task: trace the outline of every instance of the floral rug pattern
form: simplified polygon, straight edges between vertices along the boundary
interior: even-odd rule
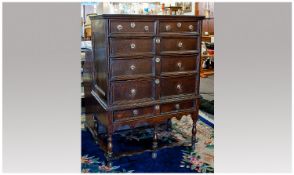
[[[197,141],[196,148],[195,150],[184,150],[183,153],[183,160],[181,166],[182,167],[190,168],[193,169],[198,172],[202,172],[206,169],[211,170],[213,171],[214,163],[214,129],[203,122],[199,120],[198,119],[197,126],[197,133],[196,137]],[[172,120],[172,128],[173,128],[172,132],[177,139],[181,141],[189,143],[191,139],[192,135],[191,131],[192,129],[192,122],[193,122],[190,116],[188,115],[189,116],[184,116],[180,119],[182,120],[176,120],[174,117]],[[190,165],[186,165],[189,164],[190,162]]]
[[[130,173],[134,171],[132,170],[128,171],[124,169],[121,169],[120,166],[114,166],[110,167],[106,166],[104,161],[100,161],[99,158],[90,157],[89,158],[87,154],[86,156],[82,156],[81,160],[82,168],[82,173]]]
[[[190,147],[186,147],[186,149],[182,150],[182,158],[178,166],[180,168],[190,169],[192,171],[202,173],[214,173],[214,129],[206,124],[200,120],[198,120],[197,125],[196,149],[192,151]],[[171,120],[172,125],[171,132],[167,132],[164,127],[158,129],[158,139],[170,143],[176,141],[188,146],[191,140],[192,120],[190,115],[182,117],[180,121],[175,118]],[[88,155],[84,155],[81,159],[82,167],[82,173],[106,173],[108,172],[112,173],[116,172],[127,173],[136,172],[132,170],[128,170],[124,169],[119,166],[107,167],[103,161],[97,157],[89,157]],[[119,134],[128,140],[135,140],[139,141],[146,138],[152,137],[153,132],[152,129],[146,129],[138,133],[134,134],[131,132],[126,132]]]

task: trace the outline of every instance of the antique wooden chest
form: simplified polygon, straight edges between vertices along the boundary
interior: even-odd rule
[[[91,17],[92,25],[92,37],[93,59],[92,74],[93,78],[92,89],[92,94],[97,101],[97,115],[92,119],[88,119],[88,127],[106,153],[107,160],[113,159],[112,148],[112,135],[121,127],[126,125],[132,128],[139,126],[144,123],[154,127],[153,149],[157,149],[157,136],[156,127],[160,124],[166,122],[173,117],[179,118],[187,114],[191,114],[193,120],[192,139],[192,147],[195,147],[196,137],[196,124],[198,116],[199,100],[199,77],[201,38],[202,16],[174,16],[152,15],[122,15],[115,14],[111,15],[101,15]],[[98,129],[99,125],[104,125],[107,129],[107,141],[105,144],[99,137]]]

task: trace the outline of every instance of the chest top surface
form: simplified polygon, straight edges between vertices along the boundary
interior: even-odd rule
[[[105,18],[124,18],[128,19],[141,18],[150,18],[167,19],[179,19],[183,18],[190,19],[195,19],[202,20],[206,17],[205,16],[201,16],[185,15],[148,15],[130,14],[104,14],[102,15],[90,16],[90,18],[91,20]]]

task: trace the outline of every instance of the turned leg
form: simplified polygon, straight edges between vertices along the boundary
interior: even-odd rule
[[[93,138],[96,139],[96,138],[98,134],[96,130],[96,123],[97,123],[96,119],[94,115],[86,115],[86,121],[85,126],[90,132]]]
[[[98,134],[99,136],[99,121],[96,119],[97,115],[98,114],[94,114],[93,116],[94,126],[94,130],[97,136]]]
[[[195,112],[191,114],[192,120],[193,120],[192,133],[192,139],[191,137],[192,145],[192,150],[195,150],[196,146],[196,137],[197,131],[196,124],[197,126],[198,115],[200,103],[200,99],[196,99],[195,104],[196,102],[196,108]]]
[[[158,141],[157,127],[157,126],[154,127],[153,140],[153,149],[155,150],[156,149],[158,145],[157,141]]]
[[[112,133],[108,133],[107,144],[107,155],[106,153],[107,166],[111,167],[112,165],[112,158],[113,154],[112,149]]]
[[[152,157],[153,158],[155,159],[157,156],[156,150],[158,147],[158,135],[157,130],[158,126],[156,124],[154,127],[153,139],[153,143],[152,148],[153,148]]]
[[[192,119],[193,119],[192,134],[192,140],[191,138],[192,146],[192,150],[195,150],[196,146],[196,135],[197,131],[196,127],[197,117],[193,116]]]

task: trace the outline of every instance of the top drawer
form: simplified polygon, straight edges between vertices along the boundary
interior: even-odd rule
[[[168,32],[171,33],[178,33],[187,32],[192,33],[199,32],[199,26],[197,21],[165,21],[161,21],[159,24],[159,32],[162,33]]]
[[[111,20],[110,23],[110,33],[149,33],[153,34],[155,30],[154,29],[154,21],[138,21],[120,20]]]

